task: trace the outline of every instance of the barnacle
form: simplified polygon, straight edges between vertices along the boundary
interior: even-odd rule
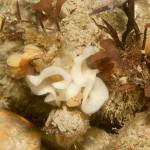
[[[28,74],[32,74],[37,67],[40,67],[35,64],[33,65],[30,63],[34,61],[33,60],[42,56],[43,55],[43,51],[39,48],[33,45],[27,45],[24,47],[24,51],[21,55],[21,53],[14,53],[7,58],[7,64],[9,69],[11,73],[15,74],[15,76],[19,78],[22,77],[26,76]]]

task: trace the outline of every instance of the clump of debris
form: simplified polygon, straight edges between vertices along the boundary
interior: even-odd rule
[[[0,5],[0,43],[0,92],[0,109],[6,109],[16,113],[32,122],[39,129],[41,137],[38,148],[46,150],[53,149],[62,149],[67,150],[80,149],[78,150],[118,149],[122,148],[127,149],[144,149],[150,146],[149,131],[149,117],[150,111],[149,107],[150,89],[150,48],[149,44],[150,40],[150,12],[150,5],[148,1],[132,0],[104,0],[98,1],[86,0],[86,2],[79,0],[25,0],[5,1],[1,0]],[[11,138],[7,142],[12,143]]]

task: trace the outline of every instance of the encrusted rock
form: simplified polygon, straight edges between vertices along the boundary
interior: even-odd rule
[[[131,150],[149,150],[150,146],[150,112],[146,112],[138,114],[137,114],[135,118],[131,121],[127,123],[126,124],[119,132],[117,139],[111,143],[107,149],[112,150],[116,149],[117,150],[119,149],[124,150],[130,149]]]
[[[129,87],[131,86],[125,87],[125,85],[126,85],[130,83],[129,79],[130,79],[132,74],[120,68],[120,69],[116,67],[112,73],[111,78],[108,78],[104,80],[106,84],[107,84],[110,91],[110,95],[109,99],[104,105],[97,113],[93,114],[92,119],[92,124],[97,125],[104,126],[105,128],[109,128],[111,131],[111,128],[115,127],[120,128],[124,123],[126,121],[131,119],[137,111],[141,111],[146,105],[148,102],[146,98],[144,96],[144,92],[138,86],[131,88]],[[125,78],[123,77],[128,77],[125,82],[127,84],[124,84],[124,80],[122,83],[122,78]],[[123,91],[121,88],[122,87],[123,89],[123,85],[125,88]]]
[[[0,109],[0,145],[0,149],[5,150],[11,150],[9,149],[18,150],[28,150],[26,149],[34,150],[32,149],[40,150],[41,144],[40,139],[40,135],[32,124],[22,117],[12,112],[7,111],[2,109]]]
[[[82,136],[86,133],[87,129],[90,127],[88,118],[81,112],[78,110],[71,110],[71,111],[66,108],[68,107],[63,107],[63,109],[54,110],[50,113],[48,118],[46,124],[45,124],[47,132],[52,133],[54,132],[56,136],[56,140],[59,145],[66,146],[70,145],[77,141],[81,141],[82,140]]]
[[[83,143],[79,144],[81,145],[80,148],[77,149],[88,150],[104,150],[106,147],[110,142],[110,141],[112,138],[107,132],[102,129],[100,129],[92,127],[93,128],[90,128],[87,132],[84,137],[85,137]]]

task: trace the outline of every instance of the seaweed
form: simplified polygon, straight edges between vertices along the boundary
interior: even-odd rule
[[[89,57],[87,61],[88,61],[89,66],[92,66],[92,63],[94,63],[98,61],[100,61],[106,58],[107,58],[113,61],[119,66],[123,68],[131,70],[133,73],[139,76],[141,76],[140,72],[139,72],[133,67],[128,64],[121,59],[119,53],[118,54],[117,49],[113,40],[109,39],[105,39],[107,40],[103,40],[100,42],[100,46],[106,51],[102,51],[98,52],[90,57]]]
[[[4,17],[2,20],[1,27],[0,28],[0,32],[4,31],[3,30],[6,18]]]
[[[107,30],[108,29],[110,34],[114,40],[116,44],[116,46],[121,47],[119,48],[124,49],[123,43],[120,41],[118,35],[116,31],[106,20],[102,19],[106,26],[107,26]]]
[[[22,21],[20,10],[20,6],[18,0],[16,3],[17,14],[16,15],[18,21]]]
[[[135,15],[135,0],[129,0],[127,1],[128,5],[127,7],[126,3],[123,5],[122,9],[125,13],[127,15],[128,19],[126,30],[123,34],[122,36],[122,40],[123,44],[125,44],[127,36],[128,36],[130,32],[134,29],[136,35],[136,39],[139,40],[140,38],[140,32],[137,24],[134,17]]]
[[[18,24],[24,22],[28,23],[37,28],[37,27],[36,23],[35,23],[31,21],[27,21],[22,19],[21,15],[19,2],[17,0],[16,5],[16,13],[15,15],[17,19],[18,20],[8,21],[6,17],[3,18],[2,23],[0,30],[5,37],[6,38],[7,38],[11,41],[17,40],[18,39],[22,39],[22,34],[23,36],[24,31],[18,31],[17,23]]]
[[[138,86],[133,82],[130,82],[126,83],[120,86],[119,89],[121,91],[128,90],[126,89],[130,90],[128,89],[132,90],[136,90],[134,89]]]
[[[126,39],[127,37],[134,28],[134,30],[136,35],[136,39],[137,41],[140,40],[140,33],[139,28],[135,20],[134,16],[135,8],[134,10],[135,5],[135,1],[133,0],[126,0],[122,2],[113,6],[114,7],[109,7],[108,5],[101,7],[92,11],[90,14],[91,15],[102,12],[112,9],[119,8],[123,10],[128,18],[128,21],[126,26],[126,30],[123,34],[122,36],[122,40],[123,41],[119,40],[118,34],[117,36],[117,32],[106,20],[102,19],[104,23],[106,26],[107,27],[103,26],[98,26],[102,28],[103,28],[111,35],[115,42],[116,46],[122,48],[120,49],[125,50],[126,43]]]
[[[142,49],[145,49],[145,47],[147,36],[147,29],[150,28],[150,23],[147,23],[143,26],[145,27],[144,32],[143,42],[142,45]]]
[[[40,2],[31,4],[31,8],[34,10],[41,12],[44,11],[56,25],[58,30],[60,31],[60,27],[58,22],[58,18],[61,10],[62,5],[67,1],[65,0],[57,0],[56,6],[55,7],[53,6],[51,1],[49,0],[40,0]]]
[[[150,83],[147,83],[144,88],[145,95],[146,97],[150,97]]]
[[[100,46],[104,49],[101,51],[96,53],[88,58],[87,61],[89,66],[94,69],[98,69],[101,71],[101,75],[102,75],[106,73],[109,75],[111,75],[111,70],[116,66],[112,65],[115,64],[123,69],[126,69],[132,72],[134,76],[130,78],[130,81],[125,84],[121,85],[119,88],[119,90],[133,90],[137,87],[140,86],[144,91],[146,97],[150,97],[150,81],[149,70],[150,62],[149,58],[145,57],[147,55],[143,55],[140,50],[136,47],[133,47],[129,52],[125,51],[123,53],[126,62],[122,59],[118,51],[114,41],[111,39],[105,39],[100,42]],[[137,66],[141,68],[141,71],[140,71],[135,67],[133,66]]]
[[[123,1],[122,3],[116,4],[111,7],[108,6],[110,5],[106,5],[102,7],[95,9],[90,13],[90,15],[94,15],[94,14],[103,12],[111,9],[120,8],[129,1],[127,0]]]

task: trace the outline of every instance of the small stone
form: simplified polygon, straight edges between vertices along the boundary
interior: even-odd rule
[[[22,56],[23,55],[19,53],[16,53],[12,54],[12,55],[8,57],[7,61],[7,65],[11,67],[19,67],[20,65],[21,60]]]
[[[0,109],[0,149],[3,150],[32,150],[37,149],[35,150],[40,150],[41,144],[40,139],[40,135],[36,130],[32,124],[22,117],[12,112],[4,110],[5,109]]]
[[[70,107],[76,107],[80,105],[81,103],[81,99],[82,101],[83,94],[81,92],[79,93],[75,96],[71,98],[67,101],[67,106]]]

